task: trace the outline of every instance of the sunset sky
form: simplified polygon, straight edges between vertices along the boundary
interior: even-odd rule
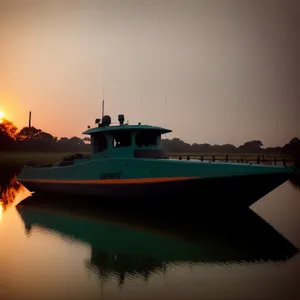
[[[143,122],[170,127],[174,132],[167,137],[178,137],[188,142],[219,144],[228,143],[239,145],[247,140],[260,139],[267,146],[283,145],[292,138],[300,135],[299,70],[299,10],[296,6],[299,1],[255,0],[249,1],[203,0],[144,0],[0,0],[0,110],[20,128],[28,124],[28,111],[32,110],[32,124],[56,136],[78,136],[101,115],[101,103],[103,96],[103,81],[105,86],[105,112],[115,119],[119,113],[123,113],[130,123]]]

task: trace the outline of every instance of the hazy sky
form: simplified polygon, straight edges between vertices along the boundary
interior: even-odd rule
[[[28,124],[28,110],[32,111],[33,125],[57,136],[78,136],[101,115],[101,103],[103,96],[103,84],[105,80],[105,111],[115,119],[119,113],[123,113],[131,124],[140,121],[156,125],[166,126],[173,130],[169,137],[178,137],[188,142],[205,143],[231,143],[237,145],[252,139],[261,139],[266,146],[283,145],[292,138],[300,135],[299,70],[299,9],[296,1],[238,0],[234,1],[220,0],[169,0],[97,0],[31,0],[0,0],[0,107],[19,128]]]

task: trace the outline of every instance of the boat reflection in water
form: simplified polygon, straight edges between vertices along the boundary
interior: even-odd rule
[[[86,263],[86,267],[95,272],[103,283],[110,278],[117,278],[121,287],[125,280],[136,276],[147,281],[150,275],[167,272],[169,267],[183,263],[192,265],[197,264],[230,264],[234,262],[247,262],[278,261],[286,260],[298,253],[298,249],[294,246],[267,223],[253,212],[249,210],[238,216],[228,218],[225,216],[217,221],[208,217],[200,216],[192,218],[186,218],[175,215],[156,218],[152,215],[144,215],[139,218],[131,216],[112,215],[97,213],[71,213],[66,209],[20,206],[18,210],[25,224],[26,232],[30,233],[35,226],[57,233],[64,238],[89,243],[92,249],[90,258]]]
[[[0,199],[1,209],[2,211],[6,210],[7,207],[11,206],[15,206],[19,204],[19,203],[27,198],[31,197],[33,193],[28,190],[25,186],[16,181],[16,175],[17,171],[15,168],[11,168],[7,169],[3,168],[5,169],[0,171],[2,171],[0,175]]]

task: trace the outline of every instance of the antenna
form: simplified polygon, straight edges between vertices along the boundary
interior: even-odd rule
[[[105,76],[104,74],[103,81],[103,94],[102,109],[102,118],[103,120],[104,112],[104,104],[105,90]]]
[[[165,91],[165,129],[167,125],[167,94]]]
[[[141,117],[142,120],[141,120],[144,124],[143,115],[143,94],[141,97],[141,115],[142,119]]]
[[[104,99],[102,102],[102,118],[103,120],[104,112]]]
[[[167,126],[167,94],[165,91],[165,129]],[[166,140],[166,134],[164,135],[165,137]]]

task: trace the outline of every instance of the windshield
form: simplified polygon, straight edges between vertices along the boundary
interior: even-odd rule
[[[154,147],[158,145],[158,137],[161,135],[155,131],[151,130],[144,130],[142,131],[141,131],[136,134],[135,141],[137,147]]]

